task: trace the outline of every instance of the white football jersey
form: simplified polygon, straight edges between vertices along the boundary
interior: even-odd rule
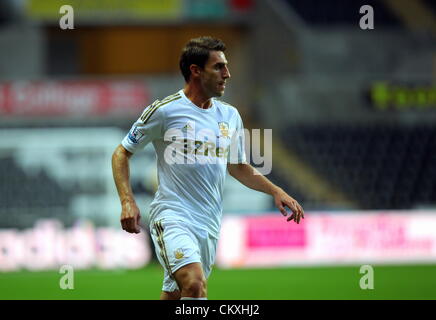
[[[218,238],[222,213],[222,202],[223,190],[227,167],[227,163],[245,163],[243,124],[237,109],[228,104],[212,98],[212,106],[207,109],[200,109],[188,99],[182,90],[160,101],[156,101],[145,109],[140,117],[134,124],[122,142],[123,147],[133,153],[145,147],[148,143],[152,141],[157,157],[159,187],[150,206],[149,219],[150,223],[162,218],[187,222],[206,230],[213,236]]]

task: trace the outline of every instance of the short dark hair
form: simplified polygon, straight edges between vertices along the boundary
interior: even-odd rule
[[[194,63],[203,69],[209,57],[209,51],[226,51],[226,46],[220,39],[216,39],[209,36],[203,36],[197,38],[191,39],[185,46],[182,51],[179,63],[180,69],[183,76],[186,82],[188,82],[191,74],[190,67]]]

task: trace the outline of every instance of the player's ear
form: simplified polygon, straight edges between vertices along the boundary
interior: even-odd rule
[[[201,69],[198,65],[194,64],[191,64],[190,66],[191,76],[193,76],[195,78],[200,76],[200,73]]]

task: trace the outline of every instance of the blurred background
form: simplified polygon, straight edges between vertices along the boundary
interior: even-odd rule
[[[436,4],[429,0],[128,0],[120,1],[98,0],[1,0],[0,5],[0,290],[1,299],[157,299],[163,274],[154,257],[145,220],[143,233],[136,236],[121,232],[119,225],[120,205],[113,181],[109,158],[144,107],[183,88],[184,82],[177,65],[181,49],[189,39],[207,34],[224,40],[232,78],[223,99],[237,107],[247,128],[273,129],[273,167],[268,177],[304,205],[307,217],[299,226],[284,223],[269,196],[248,189],[228,176],[224,199],[224,218],[216,269],[210,279],[210,298],[229,299],[436,298],[436,41]],[[152,146],[132,157],[131,182],[144,216],[157,186],[155,157]],[[67,263],[78,268],[77,290],[59,290],[59,266]],[[376,290],[362,290],[359,286],[361,264],[376,265]],[[60,8],[67,3],[74,9],[74,29],[62,29]],[[374,29],[361,29],[364,4],[373,7]],[[225,287],[236,282],[244,284],[229,295]]]

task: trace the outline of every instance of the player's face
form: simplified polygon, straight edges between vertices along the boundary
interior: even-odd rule
[[[225,90],[226,80],[230,78],[230,74],[229,70],[227,66],[227,61],[225,56],[222,51],[210,51],[208,60],[205,65],[204,70],[202,70],[200,79],[201,79],[202,86],[206,94],[210,97],[219,97],[223,95]]]

